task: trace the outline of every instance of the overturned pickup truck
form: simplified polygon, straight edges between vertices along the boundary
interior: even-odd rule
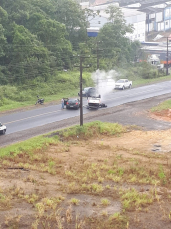
[[[88,102],[87,109],[96,109],[104,107],[107,107],[107,105],[103,103],[101,103],[101,101],[99,100],[101,100],[100,96],[96,97],[97,96],[93,96],[88,98]]]

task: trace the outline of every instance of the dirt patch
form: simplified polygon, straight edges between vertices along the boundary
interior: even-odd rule
[[[114,228],[121,229],[125,228],[134,229],[152,228],[159,229],[161,228],[170,229],[170,219],[171,183],[170,179],[171,169],[171,130],[155,131],[129,130],[125,133],[115,136],[102,136],[82,141],[77,138],[71,141],[65,142],[57,142],[50,145],[44,150],[38,149],[33,153],[28,154],[24,153],[0,160],[0,222],[1,228],[70,228],[103,229]],[[156,147],[160,148],[160,151],[152,151]]]
[[[150,117],[154,119],[167,121],[170,122],[171,122],[171,109],[167,109],[167,110],[158,111],[150,113]]]

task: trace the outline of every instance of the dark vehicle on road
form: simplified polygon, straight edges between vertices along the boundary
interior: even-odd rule
[[[97,96],[97,92],[95,88],[93,87],[87,87],[83,89],[82,94],[83,97],[90,97]],[[80,93],[77,94],[80,96]]]
[[[68,99],[68,101],[66,103],[66,109],[79,109],[80,105],[80,103],[79,99]]]

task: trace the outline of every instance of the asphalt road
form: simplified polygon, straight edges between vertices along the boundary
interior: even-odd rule
[[[39,108],[27,111],[9,114],[10,115],[5,115],[0,117],[0,121],[7,126],[7,130],[6,135],[29,129],[41,126],[52,123],[57,121],[61,121],[66,119],[74,117],[79,116],[79,110],[71,110],[61,109],[61,105],[55,105],[51,106],[39,106]],[[165,82],[161,82],[156,84],[144,86],[136,88],[129,89],[122,91],[112,92],[102,98],[101,101],[107,104],[108,108],[113,107],[130,102],[136,101],[164,94],[171,93],[171,81],[167,81]],[[87,109],[84,107],[83,112],[85,114],[93,111]],[[84,106],[86,106],[87,102],[86,98],[83,100]],[[105,109],[104,107],[100,109]]]
[[[117,91],[109,94],[102,102],[104,102],[109,106],[106,108],[102,108],[98,110],[88,110],[84,107],[84,123],[96,120],[110,122],[117,122],[124,125],[136,125],[146,130],[159,130],[171,128],[171,123],[163,121],[153,120],[148,115],[148,110],[152,107],[165,100],[171,98],[171,81],[161,83],[130,89],[123,91]],[[38,135],[47,133],[74,125],[79,124],[79,110],[61,110],[61,105],[54,105],[52,106],[39,106],[39,108],[26,111],[13,113],[6,115],[1,114],[0,121],[7,125],[7,131],[6,135],[0,135],[0,146],[1,147],[31,138]],[[84,97],[84,105],[86,105],[87,101]]]

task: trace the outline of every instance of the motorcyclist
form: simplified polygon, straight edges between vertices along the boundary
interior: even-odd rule
[[[37,98],[38,98],[36,103],[35,106],[37,103],[42,104],[44,103],[44,99],[42,97],[41,100],[37,94]]]

